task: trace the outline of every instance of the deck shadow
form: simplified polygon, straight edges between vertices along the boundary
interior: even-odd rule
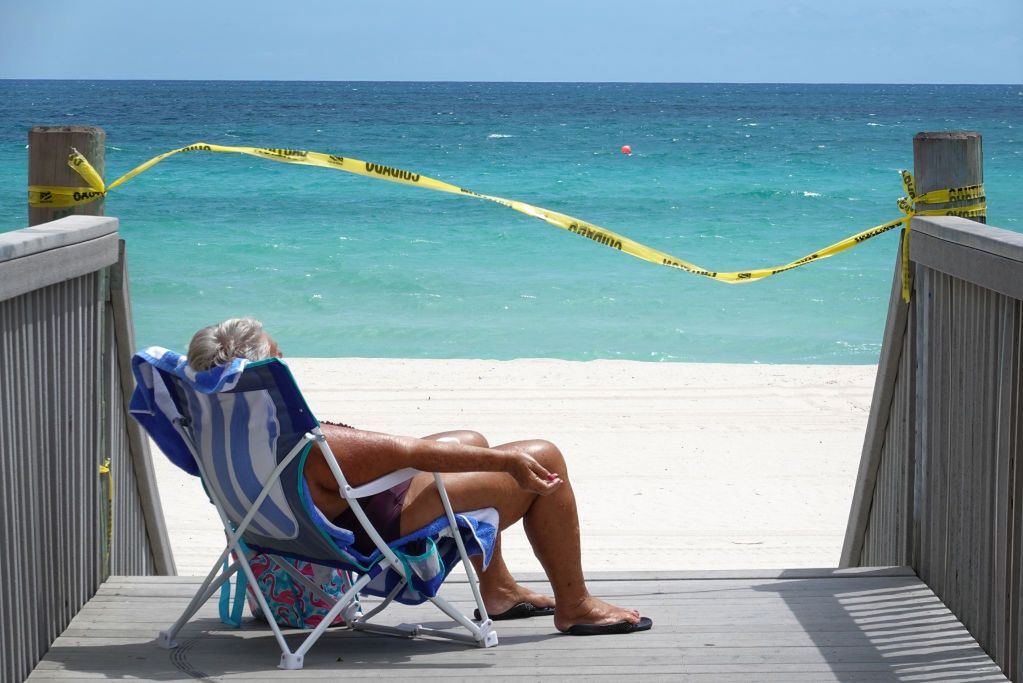
[[[907,569],[875,571],[870,585],[857,585],[840,579],[837,572],[834,578],[785,578],[787,572],[781,572],[778,580],[752,586],[753,590],[777,594],[815,644],[825,662],[837,665],[830,671],[836,680],[862,680],[862,673],[880,667],[891,673],[891,680],[910,681],[1007,680],[988,655],[936,595]],[[849,576],[870,576],[870,571],[851,570]],[[864,672],[855,671],[856,662],[864,664]],[[845,634],[839,639],[832,635],[839,632]]]

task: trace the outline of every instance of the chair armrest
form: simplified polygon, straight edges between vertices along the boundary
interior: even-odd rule
[[[342,495],[346,498],[361,498],[377,494],[411,478],[420,473],[420,470],[412,468],[406,468],[385,475],[356,488],[351,488],[346,495],[342,490]]]

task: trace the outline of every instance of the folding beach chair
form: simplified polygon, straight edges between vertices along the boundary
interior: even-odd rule
[[[491,647],[499,642],[483,603],[468,554],[481,554],[487,566],[497,534],[497,512],[491,508],[455,515],[439,474],[434,475],[446,514],[417,532],[387,545],[366,516],[358,499],[383,491],[417,474],[417,469],[403,469],[354,489],[349,485],[285,363],[277,358],[257,362],[235,359],[230,365],[196,373],[182,355],[153,346],[133,356],[133,370],[137,384],[129,409],[173,463],[200,478],[223,523],[228,543],[184,613],[170,628],[159,633],[158,642],[164,648],[176,648],[175,635],[222,584],[239,570],[245,574],[265,615],[271,615],[246,556],[267,553],[294,579],[333,606],[297,649],[292,652],[273,618],[267,619],[282,652],[280,668],[301,669],[305,654],[340,613],[351,629],[407,637],[428,633],[484,647]],[[353,531],[334,526],[313,504],[302,472],[313,443],[317,443],[338,483],[339,491],[376,545],[368,557],[355,550]],[[394,600],[408,605],[430,601],[469,633],[406,624],[387,626],[370,622]],[[463,562],[481,619],[475,623],[436,593],[457,561]],[[293,558],[346,570],[354,579],[336,602],[289,563],[278,558]],[[380,604],[363,615],[359,594],[382,597]]]

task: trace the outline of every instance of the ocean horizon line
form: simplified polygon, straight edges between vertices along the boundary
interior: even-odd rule
[[[546,363],[585,364],[589,363],[634,364],[662,364],[702,366],[719,365],[732,367],[739,366],[807,368],[877,366],[879,361],[845,362],[832,362],[744,361],[656,358],[645,359],[637,358],[614,358],[600,357],[577,359],[558,357],[526,356],[509,358],[467,357],[418,357],[396,356],[349,356],[299,355],[285,355],[282,359],[286,363],[290,361],[328,361],[374,362],[383,361],[425,363],[446,363],[450,362],[463,363]]]
[[[654,86],[675,85],[691,86],[696,85],[777,86],[937,86],[960,87],[1021,87],[1023,83],[971,82],[894,81],[890,82],[858,81],[665,81],[648,80],[632,81],[617,80],[605,81],[591,80],[569,81],[521,80],[466,80],[448,79],[430,80],[326,79],[197,78],[137,77],[126,78],[116,77],[24,77],[0,76],[0,81],[29,82],[79,83],[84,82],[141,83],[154,82],[179,83],[308,83],[411,84],[446,84],[469,85],[473,84],[534,85],[650,85]]]

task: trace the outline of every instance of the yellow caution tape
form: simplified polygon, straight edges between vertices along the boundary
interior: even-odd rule
[[[29,205],[38,208],[65,208],[90,203],[104,196],[106,191],[103,180],[93,166],[76,149],[72,148],[72,152],[69,156],[68,164],[88,183],[89,187],[29,186]]]
[[[914,177],[909,170],[901,170],[904,189],[908,196],[898,199],[897,206],[907,216],[903,219],[905,226],[902,242],[902,298],[908,304],[911,294],[910,271],[910,245],[909,234],[912,216],[955,216],[967,218],[986,218],[986,197],[983,184],[978,184],[960,187],[934,190],[917,196]],[[917,209],[917,204],[957,203],[955,202],[967,202],[959,206],[931,209]]]
[[[100,175],[84,156],[79,153],[77,149],[72,148],[72,154],[69,156],[68,163],[88,184],[91,189],[104,192],[104,182]]]
[[[113,501],[114,489],[111,468],[111,460],[108,456],[98,468],[100,476],[106,478],[106,499],[103,503],[104,513],[104,534],[101,541],[104,569],[104,574],[109,575],[110,571],[110,555],[112,547],[113,517]]]
[[[916,197],[915,181],[911,172],[907,170],[901,170],[900,172],[902,179],[904,189],[911,201]]]
[[[954,188],[935,190],[916,197],[915,201],[919,203],[926,203],[930,204],[981,200],[985,198],[984,186],[981,184]]]
[[[106,193],[87,187],[29,186],[29,205],[37,208],[66,208],[89,203],[102,197]]]
[[[107,185],[87,160],[74,149],[68,163],[90,186],[85,188],[29,186],[29,201],[31,206],[66,207],[91,202],[169,157],[184,152],[207,152],[238,153],[281,162],[334,169],[391,182],[490,201],[544,221],[552,225],[643,260],[727,283],[743,283],[766,278],[832,256],[904,224],[908,226],[910,218],[915,215],[965,215],[972,217],[985,214],[986,206],[981,185],[935,191],[916,198],[912,175],[909,171],[902,171],[903,182],[910,199],[899,200],[899,206],[906,216],[872,227],[791,262],[773,267],[730,272],[712,271],[640,243],[607,229],[571,216],[518,201],[479,193],[414,172],[351,158],[298,149],[243,147],[196,143],[154,157]],[[948,201],[976,201],[979,197],[980,203],[949,209],[932,209],[916,211],[914,201],[941,203]]]

